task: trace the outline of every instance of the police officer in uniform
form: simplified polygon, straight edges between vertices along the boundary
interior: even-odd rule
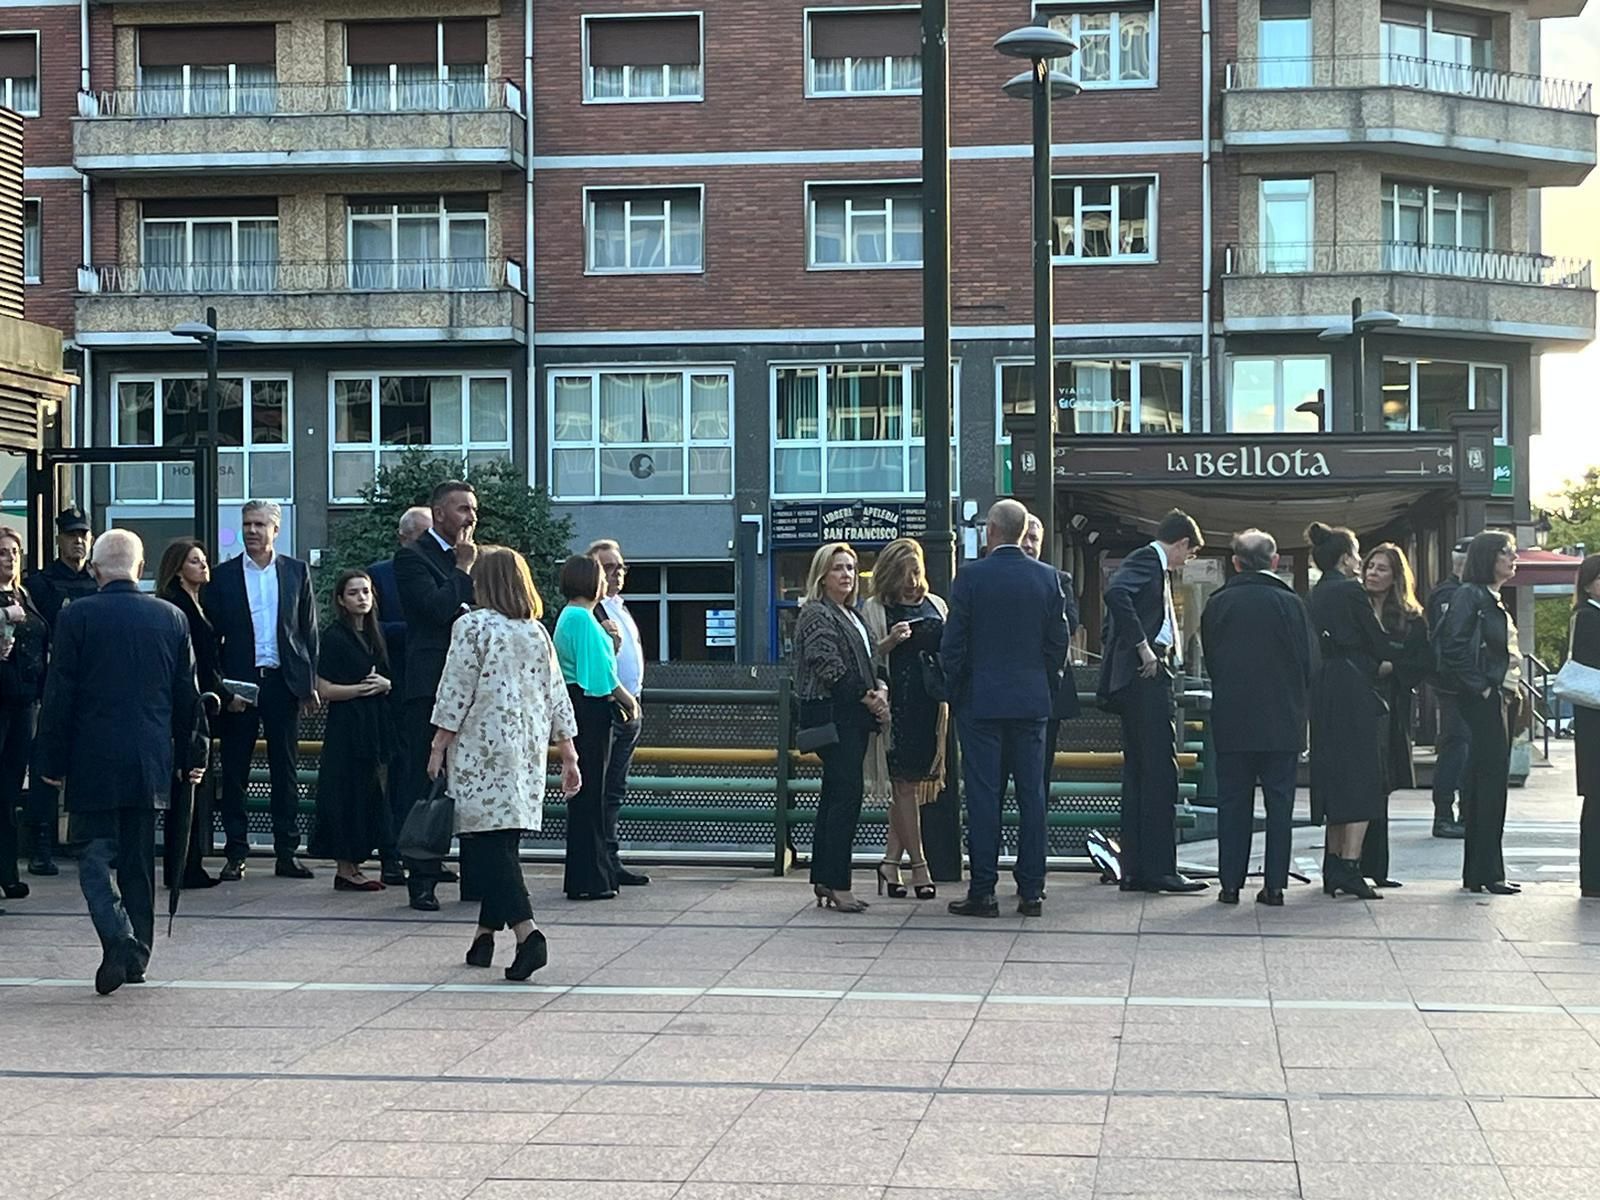
[[[43,569],[32,573],[25,579],[25,586],[52,633],[61,610],[73,601],[92,595],[99,589],[88,567],[93,535],[88,517],[80,507],[71,505],[61,511],[56,520],[58,553],[56,559]],[[28,866],[28,873],[38,876],[55,876],[59,871],[52,858],[58,819],[58,790],[35,777],[30,784],[26,818],[34,833],[33,849]]]

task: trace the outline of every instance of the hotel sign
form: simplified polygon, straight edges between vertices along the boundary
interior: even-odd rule
[[[1457,485],[1455,437],[1374,434],[1346,437],[1284,435],[1144,437],[1138,435],[1065,437],[1056,446],[1055,476],[1058,485],[1202,486],[1225,487],[1348,485],[1429,488]],[[1031,454],[1021,473],[1031,475]]]

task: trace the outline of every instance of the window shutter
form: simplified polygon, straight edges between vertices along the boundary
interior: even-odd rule
[[[33,34],[0,37],[0,77],[13,78],[33,77],[37,75],[37,40]]]
[[[833,59],[849,57],[915,57],[921,54],[921,31],[919,10],[856,11],[845,13],[813,13],[810,26],[811,55],[812,59]]]
[[[351,65],[375,65],[435,63],[438,52],[438,25],[434,22],[353,22],[346,25],[347,63]]]
[[[139,63],[144,66],[221,65],[276,65],[275,24],[253,25],[190,27],[143,27],[138,30]]]
[[[483,19],[466,19],[462,20],[447,20],[443,22],[443,61],[447,64],[485,64],[488,60],[487,22]]]
[[[699,64],[701,59],[699,18],[695,17],[593,19],[588,23],[589,65],[600,67]]]
[[[216,197],[212,198],[187,198],[147,199],[140,202],[141,218],[252,217],[275,217],[278,213],[277,197]]]

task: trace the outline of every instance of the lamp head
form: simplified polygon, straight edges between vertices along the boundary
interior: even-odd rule
[[[1342,341],[1351,336],[1352,330],[1344,327],[1334,326],[1322,330],[1318,335],[1319,340],[1325,342],[1335,342]]]
[[[211,326],[203,322],[190,321],[181,323],[172,328],[171,335],[175,337],[187,337],[203,342],[217,338],[217,331]]]
[[[1364,311],[1352,321],[1355,332],[1364,333],[1377,329],[1398,327],[1402,322],[1399,316],[1389,311],[1379,309]]]
[[[1069,57],[1077,48],[1076,43],[1062,31],[1044,26],[1034,25],[1014,30],[1000,37],[993,45],[1001,55],[1035,61]]]
[[[1008,96],[1015,99],[1031,99],[1037,84],[1037,77],[1032,70],[1016,75],[1002,86],[1002,91]],[[1050,98],[1053,101],[1069,98],[1081,92],[1081,86],[1060,71],[1050,71],[1049,76]]]

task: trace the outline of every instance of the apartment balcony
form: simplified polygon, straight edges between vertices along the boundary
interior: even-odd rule
[[[412,260],[235,263],[191,266],[108,266],[80,268],[76,313],[76,340],[92,347],[180,344],[168,332],[180,322],[191,321],[208,306],[215,306],[231,341],[273,345],[347,345],[448,343],[515,344],[526,342],[526,304],[521,264],[503,259]]]
[[[515,84],[503,81],[463,83],[444,80],[406,88],[362,88],[347,84],[275,84],[211,88],[141,88],[79,94],[79,114],[73,123],[74,166],[91,175],[129,177],[181,173],[250,173],[412,171],[457,168],[521,170],[525,162],[524,96]]]
[[[1222,107],[1223,144],[1231,150],[1316,153],[1354,150],[1398,156],[1468,162],[1526,173],[1529,186],[1569,186],[1579,184],[1596,164],[1596,123],[1591,107],[1592,84],[1439,63],[1394,54],[1300,59],[1244,60],[1228,64]]]
[[[1528,0],[1527,15],[1530,20],[1576,17],[1582,15],[1587,0]]]
[[[1377,242],[1229,246],[1225,254],[1222,287],[1225,331],[1232,333],[1280,331],[1313,333],[1348,322],[1352,299],[1359,298],[1367,309],[1385,309],[1399,315],[1407,332],[1491,337],[1554,345],[1587,343],[1595,337],[1595,295],[1589,261],[1531,253]]]

